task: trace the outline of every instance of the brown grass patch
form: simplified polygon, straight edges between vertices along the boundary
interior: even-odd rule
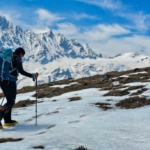
[[[114,88],[107,86],[109,87],[104,87],[99,90],[101,91],[108,90],[112,90]]]
[[[71,97],[73,98],[69,98],[69,100],[70,102],[75,101],[81,100],[81,97]]]
[[[128,91],[132,90],[141,89],[145,87],[146,86],[132,86],[127,89]]]
[[[102,103],[101,102],[93,104],[96,105],[98,107],[103,109],[104,110],[112,109],[113,108],[109,106],[112,104],[106,103]]]
[[[15,139],[11,138],[1,138],[0,141],[0,143],[12,142],[16,142],[24,140],[22,139],[24,138],[19,138]]]
[[[120,82],[125,84],[135,82],[139,82],[139,78],[137,77],[127,77],[129,78],[124,78],[121,80],[120,81]]]
[[[120,102],[115,105],[118,107],[125,108],[126,109],[130,109],[142,107],[146,105],[150,105],[150,100],[149,100],[144,97],[140,97],[137,96],[135,97],[126,98],[126,99],[120,101]]]
[[[36,101],[35,100],[31,100],[27,99],[27,100],[20,101],[15,104],[13,108],[16,108],[27,107],[33,104],[35,104]]]
[[[105,96],[121,96],[128,95],[130,93],[126,90],[113,90],[105,94],[103,95]]]
[[[78,147],[80,148],[73,149],[76,150],[88,150],[88,149],[82,146]]]
[[[136,92],[131,94],[131,96],[135,95],[139,95],[143,93],[149,89],[144,88],[140,90],[139,90]]]
[[[37,149],[44,149],[46,148],[42,145],[38,145],[40,146],[35,146],[32,148]]]

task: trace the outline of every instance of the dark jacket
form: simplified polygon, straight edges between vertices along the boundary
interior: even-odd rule
[[[17,81],[17,78],[19,74],[19,73],[30,78],[33,78],[34,75],[25,71],[24,71],[22,63],[22,60],[19,55],[18,55],[14,53],[13,52],[12,65],[10,68],[10,76],[11,77],[14,78],[12,77],[16,78]],[[12,80],[10,77],[10,80],[11,81]]]

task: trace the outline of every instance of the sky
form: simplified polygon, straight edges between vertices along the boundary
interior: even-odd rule
[[[6,0],[4,1],[0,1],[0,15],[5,17],[14,24],[19,26],[25,30],[31,30],[37,33],[49,32],[47,31],[52,30],[54,31],[52,32],[64,34],[65,37],[69,39],[75,39],[83,44],[88,43],[89,45],[95,52],[100,53],[105,57],[111,57],[121,53],[132,52],[136,52],[143,53],[150,56],[150,10],[148,6],[148,0],[134,0],[130,1],[124,0],[12,0]]]

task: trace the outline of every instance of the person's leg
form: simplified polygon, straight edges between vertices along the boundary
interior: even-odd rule
[[[10,122],[11,120],[11,110],[14,104],[15,104],[16,94],[16,82],[11,82],[7,83],[5,80],[1,85],[1,87],[7,100],[7,103],[3,106],[3,110],[4,110],[2,113],[3,116],[6,123]]]
[[[10,108],[8,112],[4,114],[4,118],[5,122],[7,122],[13,119],[11,119],[12,108]]]

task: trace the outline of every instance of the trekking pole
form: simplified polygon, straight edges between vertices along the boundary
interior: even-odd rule
[[[35,125],[37,125],[37,77],[36,79],[36,107],[35,111],[36,115],[36,120]]]
[[[5,96],[2,101],[0,107],[0,111],[2,108],[2,106]]]
[[[2,101],[1,106],[2,106],[5,96]]]

